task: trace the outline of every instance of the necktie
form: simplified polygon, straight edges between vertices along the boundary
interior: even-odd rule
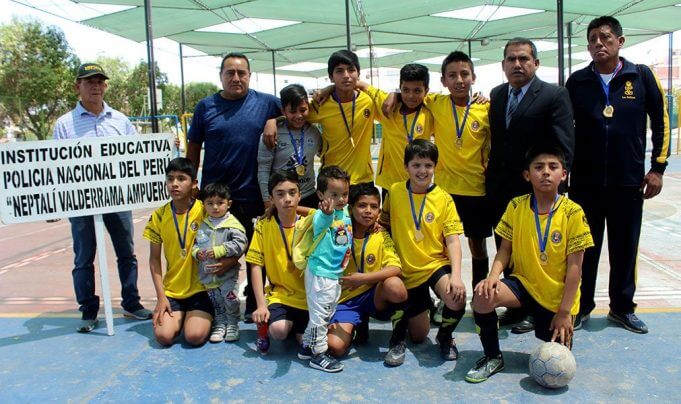
[[[511,98],[509,101],[507,113],[506,118],[506,127],[508,128],[510,124],[512,116],[519,104],[518,97],[521,92],[521,88],[513,88],[511,92]]]

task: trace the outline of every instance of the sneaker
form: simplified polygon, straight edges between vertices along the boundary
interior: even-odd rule
[[[450,337],[437,337],[437,340],[440,347],[440,353],[443,360],[448,361],[453,361],[458,359],[459,352],[455,342],[454,338]]]
[[[300,360],[309,360],[311,359],[313,355],[310,347],[309,346],[305,346],[301,344],[298,349],[297,356]]]
[[[143,308],[145,307],[141,307],[138,309],[133,311],[129,311],[125,310],[123,312],[124,317],[139,320],[148,320],[152,318],[154,313],[150,310]]]
[[[98,325],[98,320],[99,319],[96,318],[92,319],[82,319],[76,330],[79,333],[88,333],[94,330]]]
[[[534,318],[530,316],[527,316],[519,322],[512,327],[511,333],[516,334],[522,334],[530,332],[535,329]]]
[[[252,313],[245,313],[244,316],[244,320],[243,320],[245,324],[249,324],[253,323]]]
[[[326,372],[333,373],[339,372],[343,370],[343,364],[337,360],[326,353],[315,355],[311,358],[309,363],[310,367]]]
[[[401,365],[404,363],[406,350],[406,343],[403,341],[391,346],[384,359],[384,364],[391,367],[396,367]]]
[[[369,325],[368,321],[363,321],[355,327],[353,341],[354,345],[358,345],[367,344],[369,337]]]
[[[575,319],[573,327],[575,331],[578,330],[582,329],[585,322],[587,322],[590,318],[590,314],[577,314],[575,318]]]
[[[260,338],[259,336],[256,340],[256,348],[258,352],[262,355],[266,355],[268,352],[270,346],[270,342],[269,337]]]
[[[226,328],[226,331],[224,339],[227,342],[234,342],[239,340],[240,336],[240,334],[239,329],[237,324],[228,324]]]
[[[636,316],[635,313],[616,313],[611,310],[608,314],[607,318],[611,321],[618,323],[628,330],[636,333],[643,334],[648,333],[648,328],[645,323]]]
[[[225,337],[226,329],[224,325],[220,324],[216,325],[214,325],[211,329],[211,333],[209,339],[210,343],[216,343],[223,342]]]
[[[477,361],[475,367],[468,371],[465,377],[465,381],[472,383],[478,383],[486,381],[492,375],[499,372],[504,369],[504,363],[503,356],[499,355],[498,357],[492,358],[485,356]]]

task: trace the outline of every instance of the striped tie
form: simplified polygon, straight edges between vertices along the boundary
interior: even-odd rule
[[[509,102],[506,118],[506,127],[508,128],[510,124],[512,117],[512,115],[516,110],[519,104],[518,97],[521,92],[521,88],[512,88],[512,93],[511,98]]]

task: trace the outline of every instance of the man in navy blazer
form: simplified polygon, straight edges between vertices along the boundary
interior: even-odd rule
[[[546,143],[559,147],[565,154],[568,171],[571,166],[574,152],[574,128],[572,107],[568,93],[565,89],[542,81],[535,74],[539,64],[536,47],[533,42],[525,38],[514,38],[506,43],[502,66],[508,82],[496,87],[491,91],[489,117],[491,132],[491,148],[486,175],[486,192],[490,206],[490,224],[495,227],[512,198],[532,191],[531,186],[522,177],[522,173],[526,166],[525,155],[531,147]],[[527,332],[533,329],[532,319],[525,319],[512,330],[517,333]],[[502,316],[500,320],[502,324],[510,324],[519,319],[517,313],[510,312],[508,316]],[[507,269],[505,277],[511,273]]]

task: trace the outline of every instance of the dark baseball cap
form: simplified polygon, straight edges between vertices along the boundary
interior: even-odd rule
[[[76,79],[81,79],[91,77],[97,75],[102,75],[105,79],[109,79],[109,78],[104,71],[100,65],[93,63],[86,63],[79,66]]]

